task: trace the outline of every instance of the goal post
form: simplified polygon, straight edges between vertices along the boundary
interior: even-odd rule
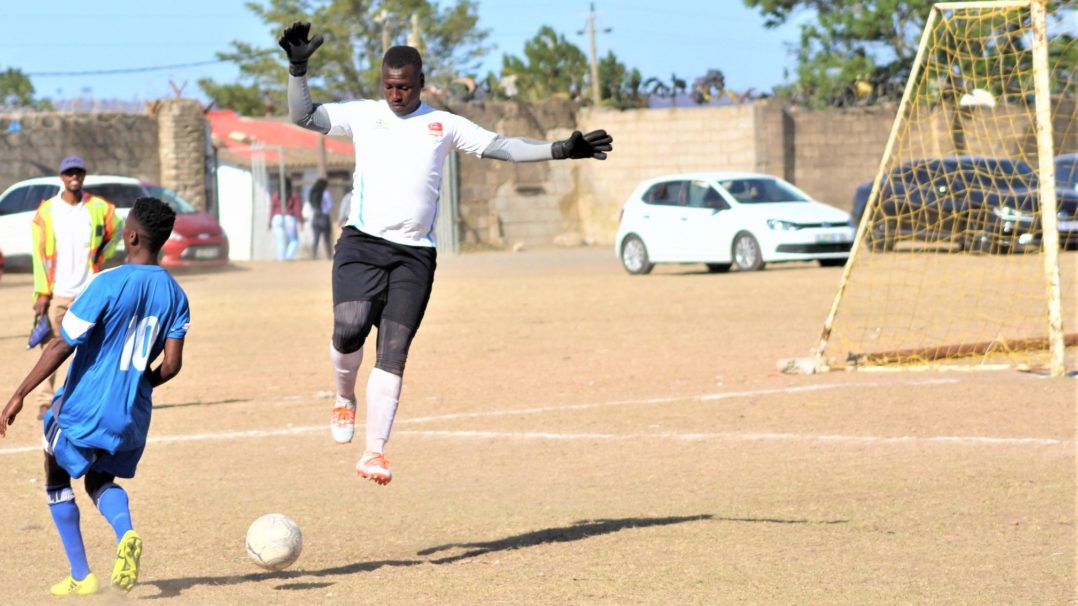
[[[1008,363],[1047,367],[1052,375],[1064,374],[1066,346],[1078,344],[1078,335],[1065,334],[1063,318],[1075,318],[1074,284],[1064,289],[1062,275],[1073,281],[1077,252],[1060,253],[1060,228],[1078,238],[1078,187],[1056,196],[1055,153],[1078,152],[1075,112],[1078,102],[1075,31],[1053,38],[1052,24],[1075,28],[1070,18],[1049,15],[1045,0],[996,0],[938,3],[931,8],[882,157],[859,218],[853,247],[813,354],[816,369],[889,365],[968,365]],[[1051,46],[1058,65],[1049,60]]]

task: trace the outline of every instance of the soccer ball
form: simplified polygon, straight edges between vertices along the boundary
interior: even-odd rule
[[[297,524],[286,515],[274,513],[264,515],[253,522],[247,531],[246,540],[246,549],[249,556],[257,565],[265,569],[276,571],[285,569],[297,560],[302,550],[302,533]]]

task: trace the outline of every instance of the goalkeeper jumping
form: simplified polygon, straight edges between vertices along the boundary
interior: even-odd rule
[[[298,125],[324,134],[350,136],[355,144],[356,159],[350,215],[335,248],[332,278],[334,325],[330,353],[336,379],[336,399],[330,427],[334,440],[344,445],[353,439],[357,403],[355,388],[365,342],[373,326],[377,326],[377,357],[366,386],[366,448],[356,467],[357,475],[383,485],[393,479],[384,454],[398,405],[406,359],[428,303],[436,265],[434,230],[444,159],[452,149],[502,161],[521,162],[572,159],[605,159],[612,148],[612,137],[604,131],[574,132],[566,140],[547,142],[497,135],[452,112],[434,109],[419,98],[425,83],[420,53],[410,46],[394,46],[384,54],[381,71],[383,99],[313,104],[306,79],[308,60],[324,41],[321,35],[310,36],[310,23],[296,22],[286,28],[278,41],[289,57],[288,103],[291,120]]]

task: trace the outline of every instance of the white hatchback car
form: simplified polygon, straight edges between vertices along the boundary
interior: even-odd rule
[[[848,258],[855,232],[850,215],[844,211],[816,201],[786,181],[769,175],[749,173],[717,172],[673,175],[646,180],[637,187],[624,205],[615,242],[616,252],[626,270],[632,274],[646,274],[658,263],[704,263],[710,272],[726,272],[733,266],[742,271],[760,270],[768,263],[815,260],[824,266],[842,266]]]
[[[228,263],[229,247],[227,236],[214,216],[197,210],[171,190],[131,177],[89,174],[82,185],[85,191],[102,197],[116,205],[116,214],[125,219],[136,199],[143,196],[155,196],[169,204],[177,212],[173,233],[162,248],[161,265],[169,267],[198,267],[223,265]],[[18,182],[0,194],[0,244],[8,255],[10,266],[31,267],[32,237],[31,222],[41,201],[57,194],[63,188],[59,176],[33,178]],[[117,254],[105,264],[123,262],[123,255]],[[117,253],[123,250],[122,240],[118,245]]]

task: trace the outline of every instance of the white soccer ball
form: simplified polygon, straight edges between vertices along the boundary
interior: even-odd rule
[[[264,515],[253,522],[247,531],[246,540],[247,553],[254,562],[262,568],[275,571],[285,569],[297,560],[302,550],[302,534],[298,525],[286,515],[275,513]]]

